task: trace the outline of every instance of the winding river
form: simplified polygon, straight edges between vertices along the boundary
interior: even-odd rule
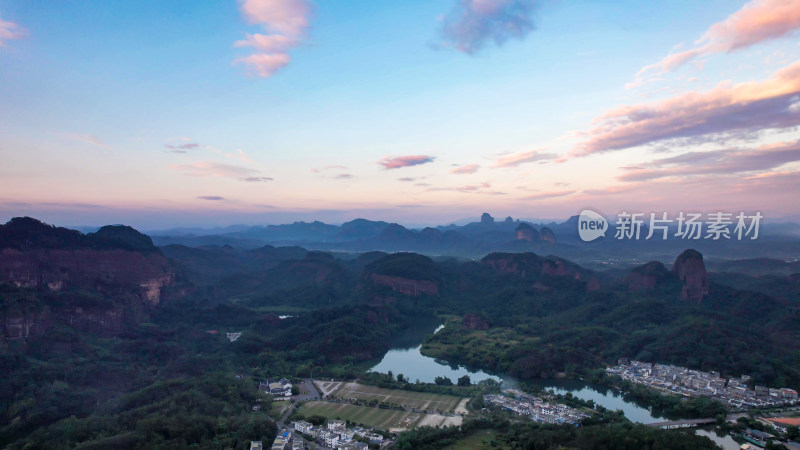
[[[426,336],[437,331],[443,327],[440,320],[434,317],[421,317],[414,321],[413,325],[396,337],[388,351],[378,364],[371,368],[371,371],[386,373],[390,371],[395,375],[402,374],[412,382],[418,381],[432,383],[437,376],[446,376],[454,382],[464,375],[468,375],[473,383],[488,379],[500,380],[514,382],[508,378],[490,374],[483,371],[452,364],[426,356],[420,353],[421,344]],[[661,422],[667,419],[651,412],[648,408],[621,392],[616,390],[583,382],[579,380],[563,379],[541,380],[537,383],[545,389],[562,395],[568,393],[585,400],[592,400],[597,404],[612,410],[622,410],[627,418],[634,422],[645,423]]]

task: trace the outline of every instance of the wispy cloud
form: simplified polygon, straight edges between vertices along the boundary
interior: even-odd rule
[[[554,191],[544,192],[528,196],[523,197],[522,199],[529,200],[543,200],[547,199],[567,196],[572,194],[576,192],[575,190],[562,190],[560,191]]]
[[[234,60],[234,64],[243,64],[249,67],[256,76],[263,77],[269,77],[290,63],[291,57],[287,52],[300,44],[307,30],[311,13],[311,3],[306,0],[242,0],[241,5],[241,11],[248,23],[262,26],[268,34],[246,33],[245,39],[234,42],[236,48],[249,47],[255,49],[255,53]]]
[[[337,179],[352,179],[356,177],[352,174],[347,173],[344,173],[333,176],[332,178]]]
[[[313,168],[310,170],[314,173],[318,173],[330,170],[348,170],[348,167],[341,165],[328,165],[321,168]]]
[[[652,72],[659,73],[668,72],[698,57],[716,53],[731,52],[749,47],[761,42],[785,36],[800,28],[800,0],[751,0],[739,10],[722,21],[714,24],[696,41],[693,48],[668,55],[658,62],[644,67],[637,74],[637,79],[626,87],[635,87],[642,84],[644,76]]]
[[[245,182],[259,182],[272,181],[272,178],[261,176],[258,170],[240,166],[206,161],[187,164],[168,165],[169,169],[180,172],[186,175],[200,177],[226,178],[230,178]]]
[[[192,142],[184,144],[165,144],[165,148],[168,148],[167,152],[174,153],[182,153],[180,154],[186,153],[191,150],[193,150],[201,147],[199,144]]]
[[[473,174],[479,170],[480,166],[475,164],[471,164],[473,165],[469,165],[459,166],[454,168],[450,170],[450,173],[455,174]]]
[[[515,167],[525,163],[552,160],[558,156],[556,154],[543,152],[540,150],[531,150],[533,151],[519,152],[501,156],[494,161],[492,168],[500,168]]]
[[[705,176],[710,174],[733,175],[774,170],[788,163],[800,161],[800,141],[760,147],[755,149],[735,150],[722,150],[699,152],[691,152],[667,158],[658,159],[642,165],[642,167],[632,169],[618,177],[622,181],[644,181],[672,177]]]
[[[242,149],[238,149],[234,152],[224,151],[209,145],[201,144],[194,141],[190,138],[183,137],[178,140],[189,142],[181,144],[165,144],[166,152],[170,153],[185,154],[191,151],[200,149],[209,150],[214,153],[225,156],[225,157],[247,163],[251,163],[253,162]]]
[[[463,53],[474,54],[482,49],[490,42],[500,46],[510,39],[522,39],[535,28],[533,16],[537,8],[537,2],[533,0],[457,0],[452,10],[443,17],[440,33],[442,40],[441,45],[446,48],[452,48]]]
[[[61,133],[60,135],[72,140],[85,143],[96,146],[104,148],[110,148],[112,147],[103,141],[103,140],[96,136],[91,134],[79,134],[65,133]]]
[[[490,188],[492,186],[488,183],[483,183],[476,185],[468,185],[453,187],[431,187],[426,190],[430,192],[439,191],[449,191],[467,193],[471,193]]]
[[[381,165],[385,170],[402,168],[430,163],[434,161],[435,157],[427,155],[407,155],[405,156],[399,156],[395,157],[387,156],[377,162],[377,164]]]
[[[20,39],[25,36],[26,32],[22,27],[15,23],[6,21],[0,18],[0,47],[6,47],[6,41]]]
[[[224,197],[218,196],[198,196],[197,199],[212,201],[219,201],[224,200]]]
[[[581,156],[633,147],[678,138],[709,137],[723,137],[727,134],[758,131],[766,129],[783,129],[800,125],[800,60],[776,72],[766,81],[734,84],[725,81],[707,92],[692,91],[660,101],[616,108],[595,119],[595,127],[582,135],[587,138],[573,150],[571,156]]]

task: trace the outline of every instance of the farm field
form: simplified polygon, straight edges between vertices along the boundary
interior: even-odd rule
[[[310,401],[301,405],[298,411],[306,417],[316,415],[332,419],[346,420],[372,427],[395,431],[412,428],[418,424],[424,415],[419,413],[413,413],[404,411],[383,409],[379,408],[321,401]]]
[[[332,392],[331,397],[347,399],[357,399],[365,401],[377,400],[379,402],[417,409],[431,411],[466,413],[465,407],[466,399],[450,395],[421,392],[417,392],[394,389],[387,389],[356,383],[342,383],[337,389]]]

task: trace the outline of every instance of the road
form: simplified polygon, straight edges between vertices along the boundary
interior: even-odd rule
[[[301,402],[320,399],[320,395],[315,386],[312,379],[304,379],[302,384],[297,385],[301,392],[305,391],[308,393],[295,396],[287,402],[291,402],[290,406],[285,410],[283,415],[277,423],[278,428],[284,427],[285,423],[289,416],[293,411],[297,402]]]

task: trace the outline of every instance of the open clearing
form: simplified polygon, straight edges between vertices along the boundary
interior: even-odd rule
[[[446,416],[438,414],[426,414],[422,419],[422,420],[416,425],[420,427],[424,426],[439,427],[454,426],[461,425],[463,418],[461,417],[456,417]]]
[[[401,430],[413,428],[422,418],[424,414],[395,410],[382,409],[378,408],[321,401],[304,402],[298,411],[306,417],[317,415],[332,419],[338,418],[342,420],[346,420],[372,427],[390,430]]]
[[[465,411],[466,399],[450,395],[422,392],[417,392],[394,389],[385,389],[373,386],[356,383],[343,383],[332,393],[333,397],[348,399],[357,399],[366,401],[375,400],[388,404],[422,410],[447,412],[461,410]]]

